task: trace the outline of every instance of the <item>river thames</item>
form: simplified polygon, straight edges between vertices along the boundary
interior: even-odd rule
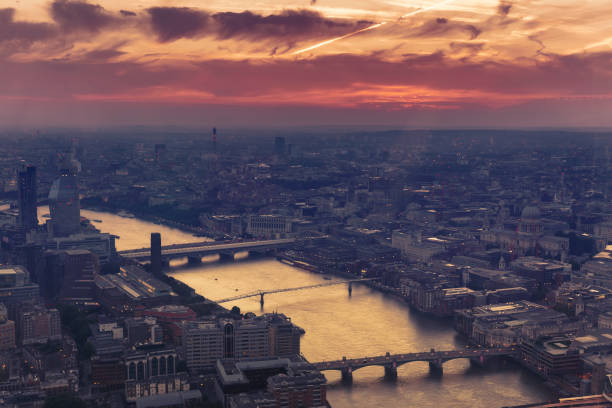
[[[307,332],[302,338],[302,352],[307,359],[314,362],[333,359],[382,355],[386,352],[402,353],[463,347],[464,343],[455,333],[449,320],[434,319],[411,310],[404,302],[382,294],[362,285],[354,285],[350,297],[345,285],[269,295],[265,296],[265,307],[261,310],[258,297],[223,305],[229,308],[236,305],[244,312],[276,312],[285,314]],[[334,408],[363,407],[433,407],[443,408],[498,407],[550,400],[552,397],[539,378],[515,364],[499,362],[483,367],[471,367],[467,360],[456,360],[445,363],[443,377],[431,377],[427,363],[418,362],[407,364],[399,368],[397,381],[384,380],[382,367],[368,367],[355,371],[353,385],[343,385],[337,372],[324,372],[329,381],[328,398]],[[212,300],[224,298],[261,289],[273,289],[302,286],[328,282],[323,276],[299,269],[271,259],[239,259],[233,262],[219,263],[213,258],[203,264],[193,267],[175,261],[168,274],[191,286],[200,294]],[[116,244],[118,250],[149,247],[150,232],[161,232],[163,245],[204,240],[179,230],[132,218],[126,218],[103,212],[82,210],[82,216],[98,221],[93,224],[102,231],[120,236]]]

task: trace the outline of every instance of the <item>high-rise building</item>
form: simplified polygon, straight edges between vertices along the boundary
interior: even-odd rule
[[[76,165],[71,162],[64,162],[60,167],[60,177],[54,181],[49,193],[49,204],[51,219],[49,221],[50,231],[54,237],[63,237],[78,233],[80,230],[80,204],[77,173],[78,169]]]
[[[217,135],[216,127],[213,127],[212,134],[212,148],[213,152],[216,152],[217,150]]]
[[[95,285],[94,279],[99,271],[99,264],[98,257],[89,250],[75,249],[77,250],[69,250],[65,251],[64,260],[64,272],[60,295],[60,299],[64,302],[83,305],[93,302]]]
[[[280,156],[284,155],[285,151],[285,138],[281,136],[277,136],[276,138],[275,136],[275,154],[279,156]]]
[[[155,157],[156,163],[160,164],[164,164],[166,161],[167,149],[165,144],[156,144],[155,147]]]
[[[38,226],[37,207],[37,186],[36,167],[32,166],[27,166],[19,172],[19,224],[29,230],[34,229]]]

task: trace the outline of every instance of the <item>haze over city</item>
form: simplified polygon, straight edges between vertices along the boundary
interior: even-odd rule
[[[612,3],[608,0],[131,0],[0,0],[0,408],[612,408]]]

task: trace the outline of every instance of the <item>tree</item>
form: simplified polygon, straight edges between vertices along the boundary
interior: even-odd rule
[[[233,306],[230,312],[231,312],[232,315],[241,316],[241,311],[239,307],[237,306]]]

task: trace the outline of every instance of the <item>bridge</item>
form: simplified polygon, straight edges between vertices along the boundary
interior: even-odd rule
[[[209,255],[218,254],[223,257],[232,257],[236,252],[251,251],[258,251],[265,252],[276,249],[285,247],[295,243],[296,238],[286,238],[284,239],[258,240],[250,241],[233,241],[213,242],[207,241],[173,245],[161,247],[161,256],[166,262],[172,259],[188,257],[192,261],[198,261],[203,257]],[[151,255],[151,248],[142,248],[138,249],[121,251],[117,252],[122,257],[137,261],[144,261],[149,259]]]
[[[281,293],[302,290],[318,288],[344,284],[348,284],[348,290],[349,296],[352,292],[352,283],[357,282],[366,282],[375,280],[380,278],[367,278],[365,279],[359,279],[336,281],[318,284],[289,288],[266,290],[260,290],[227,298],[214,301],[216,304],[225,303],[247,298],[260,296],[260,303],[263,308],[264,302],[264,295],[269,294]]]
[[[444,351],[437,351],[433,348],[428,352],[422,352],[403,354],[393,354],[387,353],[383,356],[367,357],[351,359],[344,357],[340,360],[319,362],[312,364],[320,371],[335,370],[341,372],[343,381],[351,381],[353,372],[361,368],[371,366],[379,366],[384,367],[385,373],[385,377],[393,379],[397,377],[397,368],[407,363],[420,361],[429,363],[430,373],[441,375],[443,371],[443,363],[455,359],[468,359],[472,362],[479,365],[483,365],[488,358],[500,356],[513,356],[517,351],[515,347],[509,348],[480,348]]]

